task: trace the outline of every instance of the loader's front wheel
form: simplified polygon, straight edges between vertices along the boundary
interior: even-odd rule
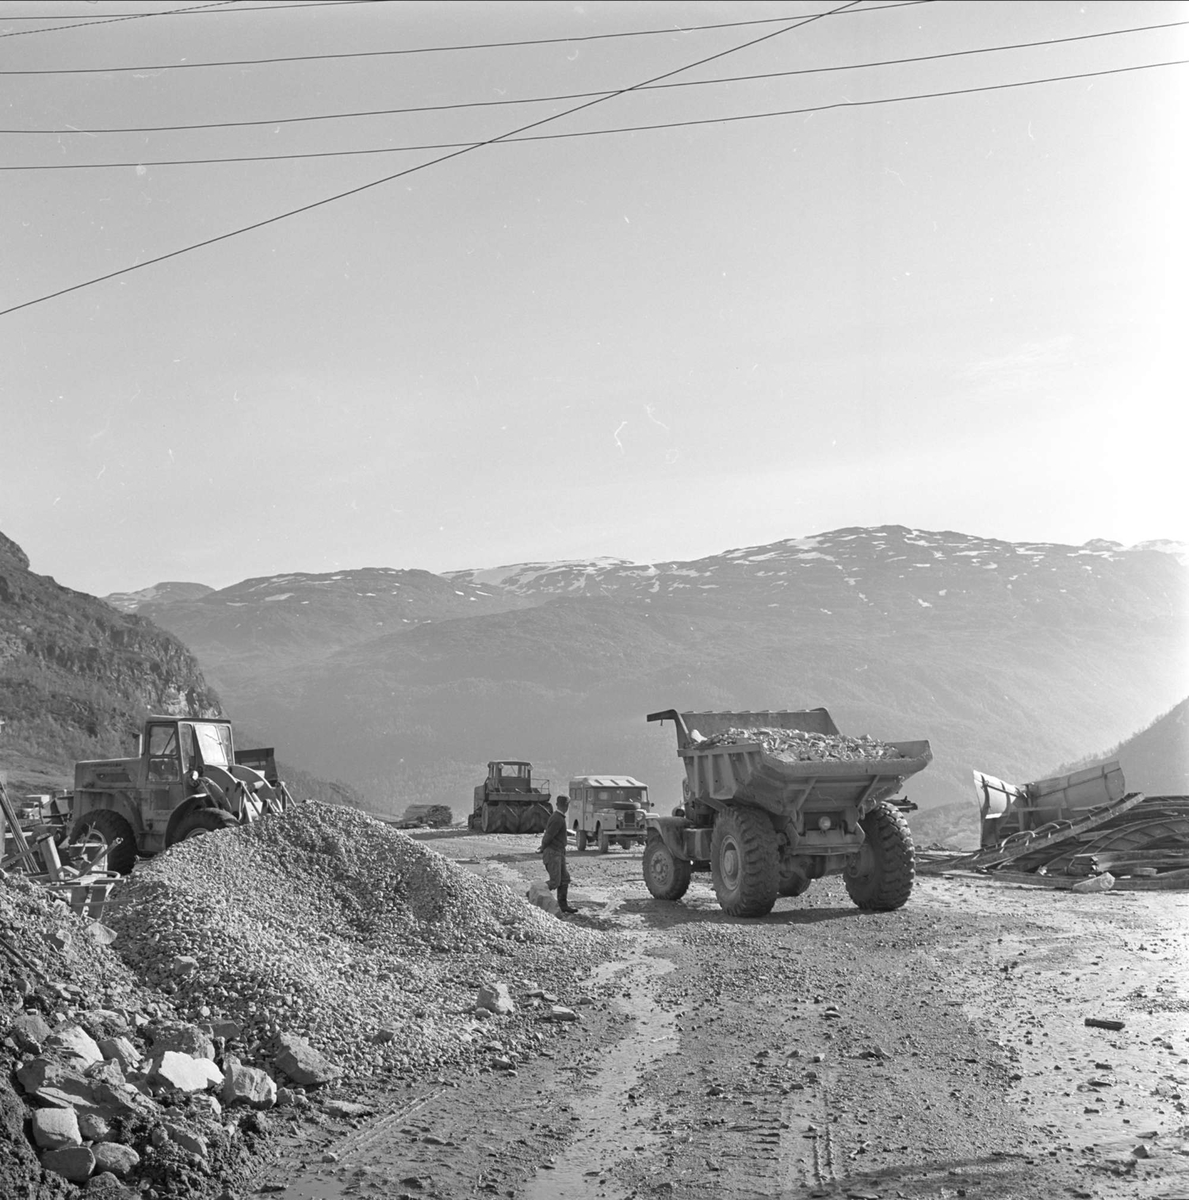
[[[482,810],[481,819],[481,827],[484,834],[494,834],[500,832],[503,826],[502,815],[502,810],[500,806],[489,804],[485,804]]]
[[[107,850],[106,869],[125,875],[131,872],[135,864],[137,853],[135,834],[129,821],[116,811],[100,809],[88,812],[74,824],[69,841],[80,845],[87,860],[93,862]]]
[[[732,916],[751,917],[766,915],[772,909],[778,896],[779,878],[779,860],[774,829],[767,815],[757,809],[730,807],[717,814],[711,844],[711,865],[713,886],[721,908]]]
[[[691,862],[675,857],[660,837],[650,837],[645,846],[642,865],[644,880],[650,893],[657,899],[677,901],[685,894],[691,881],[692,867]]]
[[[880,802],[861,822],[866,838],[863,846],[844,872],[845,887],[853,902],[861,909],[872,911],[890,911],[903,907],[911,894],[915,873],[915,851],[910,829],[904,816],[893,806]]]
[[[225,828],[228,823],[212,809],[194,809],[180,819],[171,841],[170,845]]]

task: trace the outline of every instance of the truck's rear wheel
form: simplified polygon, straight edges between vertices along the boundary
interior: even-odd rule
[[[844,873],[845,886],[853,902],[861,909],[872,911],[892,911],[904,905],[911,894],[915,873],[915,852],[911,832],[904,816],[893,806],[881,802],[861,821],[866,837],[864,844]]]
[[[713,885],[721,908],[732,916],[753,917],[769,913],[778,897],[779,863],[775,835],[771,822],[763,812],[748,808],[728,807],[716,816],[711,845],[711,868]]]
[[[211,832],[217,831],[227,827],[228,822],[215,810],[198,808],[192,810],[180,819],[169,845],[172,845]]]
[[[583,852],[587,849],[588,841],[588,837],[585,830],[580,829],[576,831],[575,843],[577,852]]]
[[[137,853],[135,834],[129,820],[113,810],[98,809],[90,811],[76,821],[71,832],[70,842],[81,844],[87,860],[93,862],[107,847],[106,869],[125,875],[131,872],[135,864]],[[120,845],[113,845],[118,840]]]
[[[692,871],[691,862],[676,857],[658,835],[649,839],[645,846],[642,865],[644,880],[649,891],[657,899],[677,901],[685,894],[690,884]]]

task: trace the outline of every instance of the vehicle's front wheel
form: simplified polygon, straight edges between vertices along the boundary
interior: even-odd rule
[[[80,846],[87,860],[93,863],[106,851],[106,868],[123,875],[129,874],[135,865],[137,850],[135,835],[130,822],[114,810],[99,809],[90,811],[76,821],[72,829],[70,841]]]
[[[890,911],[903,907],[911,894],[915,873],[915,850],[910,829],[904,816],[890,804],[881,802],[860,822],[867,838],[844,872],[845,887],[853,902],[861,909],[872,911]]]
[[[598,853],[605,854],[609,853],[610,847],[610,838],[608,834],[599,831],[598,838]]]
[[[728,807],[717,815],[712,835],[711,850],[712,881],[720,907],[732,916],[749,917],[761,916],[770,912],[778,896],[779,878],[779,861],[773,825],[764,812],[750,808]]]
[[[214,810],[199,808],[192,810],[180,819],[170,841],[171,845],[226,828],[228,823]]]
[[[691,880],[692,866],[689,861],[677,858],[659,836],[649,837],[645,846],[642,865],[644,880],[650,893],[657,899],[675,901],[680,899],[688,889]]]
[[[577,852],[583,852],[587,849],[588,841],[588,837],[585,830],[580,829],[576,831],[575,843]]]

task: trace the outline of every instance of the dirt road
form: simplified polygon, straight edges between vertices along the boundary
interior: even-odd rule
[[[260,1172],[256,1185],[289,1200],[331,1200],[348,1195],[443,1198],[498,1195],[523,1200],[809,1197],[1189,1197],[1189,898],[1177,893],[1081,894],[966,880],[920,878],[908,906],[892,914],[860,914],[837,880],[820,881],[761,920],[728,919],[717,907],[708,876],[697,876],[682,903],[654,902],[642,883],[640,850],[571,855],[573,919],[614,934],[615,960],[597,965],[571,996],[556,997],[581,1019],[541,1025],[550,1033],[538,1058],[366,1098],[375,1112],[353,1116],[322,1110],[290,1130],[281,1159]],[[470,868],[522,891],[542,874],[529,837],[441,835],[428,844]],[[1120,1032],[1085,1026],[1086,1017],[1122,1020]],[[492,1022],[493,1057],[498,1054],[498,1023]],[[552,997],[517,998],[547,1007]]]

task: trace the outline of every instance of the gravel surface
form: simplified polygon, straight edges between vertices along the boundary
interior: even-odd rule
[[[757,727],[753,728],[732,728],[704,739],[699,745],[705,747],[759,742],[766,753],[785,761],[846,761],[899,759],[905,757],[896,747],[869,736],[853,737],[841,734],[831,735],[778,728]]]
[[[481,1031],[488,1014],[473,1011],[479,985],[505,981],[514,994],[571,980],[577,969],[603,954],[604,935],[563,923],[524,902],[516,892],[461,868],[399,831],[355,810],[310,801],[282,816],[193,839],[138,867],[109,922],[121,933],[116,949],[135,972],[170,996],[181,1013],[198,1022],[237,1021],[249,1058],[266,1060],[279,1032],[303,1036],[350,1077],[374,1075],[413,1077],[475,1057],[488,1036]],[[523,1021],[500,1024],[504,1048],[529,1052],[541,1039],[525,1013]]]

